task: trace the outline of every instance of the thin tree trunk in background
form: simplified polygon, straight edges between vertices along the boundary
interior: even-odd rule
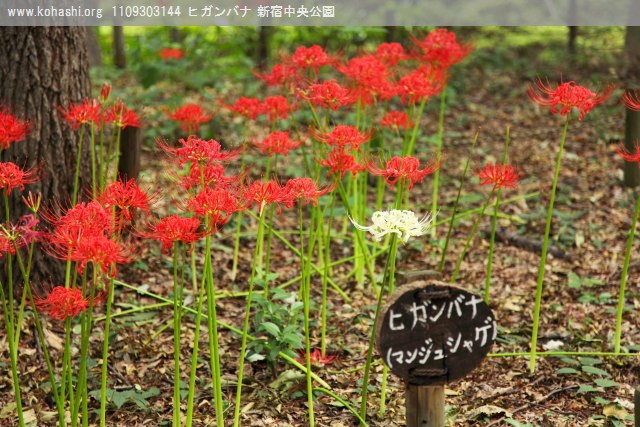
[[[10,148],[1,153],[1,161],[13,161],[19,165],[28,167],[41,165],[41,181],[30,185],[24,191],[42,192],[43,207],[56,202],[65,206],[69,203],[73,187],[73,182],[79,138],[79,131],[74,131],[63,121],[57,108],[90,97],[90,87],[86,31],[85,27],[0,27],[0,105],[5,106],[18,116],[30,121],[31,129],[26,140],[12,144]],[[34,281],[40,279],[50,282],[57,279],[62,271],[52,259],[36,252],[32,277]],[[11,215],[14,220],[28,212],[21,200],[23,192],[13,191],[10,200]],[[81,176],[87,176],[89,162],[88,150],[83,150],[86,161],[82,162]]]
[[[170,27],[169,34],[170,42],[178,44],[182,42],[182,34],[179,28],[180,27]]]
[[[99,40],[99,27],[85,27],[87,32],[87,39],[88,59],[90,67],[102,67],[102,54],[100,45]]]
[[[114,64],[118,69],[122,69],[126,68],[126,64],[125,45],[123,27],[121,26],[113,26],[113,46],[114,60]]]
[[[259,70],[263,72],[267,69],[267,67],[269,56],[269,42],[271,27],[265,26],[258,26],[258,36],[256,54],[256,63]]]
[[[122,132],[120,143],[120,153],[118,168],[118,172],[123,181],[127,181],[129,179],[137,179],[139,175],[141,162],[140,163],[141,153],[142,137],[143,133],[141,128],[128,126]]]
[[[578,34],[578,28],[580,28],[576,25],[578,22],[578,17],[577,0],[570,0],[568,11],[567,20],[569,24],[568,31],[568,51],[573,57],[576,53],[576,45]]]
[[[640,81],[640,27],[632,26],[626,27],[625,41],[626,77],[626,88],[629,90],[636,90],[637,95]],[[627,109],[625,119],[625,139],[624,144],[627,151],[635,152],[635,146],[640,143],[640,112],[631,111]],[[628,187],[635,187],[640,185],[640,170],[636,162],[625,162],[624,167],[624,185]]]
[[[385,26],[386,33],[385,38],[386,43],[397,42],[398,34],[398,27],[396,26]]]
[[[569,30],[568,35],[568,51],[571,55],[575,55],[577,51],[576,49],[576,45],[578,34],[578,26],[569,26],[568,29]]]

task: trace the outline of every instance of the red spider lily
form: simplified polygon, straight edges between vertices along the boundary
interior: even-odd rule
[[[445,85],[447,77],[445,72],[435,68],[427,66],[422,66],[401,78],[396,85],[397,92],[400,96],[403,102],[414,103],[423,99],[427,99],[430,97],[439,93]]]
[[[71,104],[67,109],[59,108],[59,110],[64,120],[68,122],[73,129],[76,129],[85,124],[97,125],[101,123],[102,117],[102,107],[99,101],[95,99],[87,99],[78,104]]]
[[[313,136],[318,140],[337,148],[348,148],[356,150],[360,150],[360,145],[370,140],[371,136],[371,132],[363,134],[356,127],[348,125],[338,125],[331,130],[333,131],[324,134],[312,132]]]
[[[415,183],[420,182],[427,176],[433,173],[440,168],[441,160],[437,159],[427,164],[423,169],[419,169],[419,160],[413,156],[401,157],[391,157],[384,168],[379,168],[371,163],[368,168],[373,175],[382,176],[389,185],[394,185],[400,180],[408,182],[408,189],[411,189]]]
[[[95,267],[99,267],[105,274],[111,272],[111,277],[115,276],[116,272],[115,264],[120,263],[128,262],[129,258],[125,254],[122,246],[104,235],[97,234],[93,235],[83,236],[78,242],[76,246],[67,259],[78,263],[77,268],[80,273],[84,271],[87,265],[91,262]]]
[[[495,164],[486,163],[484,168],[477,171],[476,174],[478,176],[481,185],[493,185],[494,189],[499,188],[516,188],[520,177],[513,166],[499,164]]]
[[[12,190],[17,188],[23,190],[25,185],[38,181],[38,175],[39,169],[38,167],[27,170],[22,169],[14,163],[10,162],[0,162],[0,189],[5,189],[6,196],[10,194]]]
[[[345,65],[339,66],[338,70],[345,75],[351,78],[358,85],[353,92],[354,98],[364,104],[370,104],[375,96],[379,96],[384,99],[389,99],[395,95],[395,89],[391,83],[387,80],[389,73],[387,66],[377,57],[373,55],[368,55],[360,57],[353,58]]]
[[[6,110],[0,110],[0,150],[8,148],[11,143],[19,141],[25,138],[29,131],[29,123],[18,119],[13,115],[8,113]]]
[[[297,75],[297,67],[292,65],[284,64],[275,64],[269,74],[264,74],[254,73],[254,75],[265,82],[268,86],[284,86],[294,81]]]
[[[625,161],[630,162],[635,162],[640,164],[640,146],[635,146],[635,152],[633,153],[628,151],[623,145],[620,145],[616,147],[616,151]]]
[[[143,237],[153,239],[162,243],[162,250],[165,252],[172,248],[175,242],[180,241],[190,245],[202,238],[204,234],[197,232],[202,222],[196,217],[189,218],[176,215],[173,215],[160,219],[157,223],[150,226],[148,231],[141,233]]]
[[[285,205],[287,207],[292,207],[297,200],[303,204],[313,203],[311,204],[318,205],[318,198],[330,192],[333,188],[331,185],[324,188],[319,188],[311,178],[294,178],[287,181],[284,188],[283,192],[286,196]]]
[[[143,191],[137,184],[134,179],[130,179],[125,182],[119,181],[111,183],[106,187],[98,199],[101,205],[108,209],[114,207],[118,208],[118,215],[123,219],[130,222],[133,218],[134,209],[138,209],[144,211],[149,211],[152,198]]]
[[[35,304],[37,308],[47,314],[53,319],[60,320],[64,320],[68,318],[72,318],[85,311],[89,305],[89,301],[83,297],[81,290],[73,288],[66,288],[61,286],[57,286],[47,294],[45,298],[36,299]]]
[[[210,227],[215,230],[226,223],[231,213],[244,210],[245,206],[240,202],[235,194],[226,189],[215,189],[205,188],[196,195],[187,201],[187,210],[197,215],[208,219]]]
[[[374,55],[367,55],[365,56],[352,58],[346,65],[342,65],[337,67],[340,72],[354,81],[363,86],[368,86],[388,76],[388,68],[381,60],[381,59]]]
[[[263,104],[257,98],[239,97],[233,105],[227,105],[223,103],[223,106],[229,110],[237,113],[247,118],[254,120],[263,112]]]
[[[199,130],[201,124],[207,122],[212,119],[214,115],[206,113],[200,105],[194,104],[185,104],[166,116],[170,119],[180,123],[180,128],[185,131],[190,132]]]
[[[266,182],[254,181],[247,187],[243,193],[243,197],[249,205],[256,204],[259,206],[259,213],[261,213],[265,206],[269,204],[275,204],[277,205],[285,203],[289,200],[288,194],[284,192],[284,188],[276,181],[271,180]]]
[[[443,28],[432,30],[423,40],[412,38],[413,43],[421,50],[417,57],[422,61],[433,64],[440,68],[444,69],[448,68],[452,65],[460,62],[473,50],[472,46],[460,44],[457,40],[455,33],[451,32]]]
[[[111,213],[96,201],[86,203],[80,203],[70,209],[63,215],[57,215],[49,213],[44,213],[43,217],[55,227],[54,231],[48,235],[48,249],[51,254],[56,257],[65,260],[70,260],[71,255],[77,248],[81,240],[95,236],[102,235],[110,235],[114,229],[113,221]]]
[[[115,123],[113,124],[122,129],[128,127],[139,127],[141,126],[138,115],[133,110],[129,109],[123,101],[117,100],[112,107],[107,110],[104,116],[104,121],[107,123]]]
[[[399,62],[403,60],[409,59],[409,55],[406,54],[403,47],[400,43],[393,42],[391,43],[382,43],[377,47],[375,56],[379,58],[381,62],[387,65],[391,66],[395,66]]]
[[[287,119],[290,111],[293,109],[288,103],[286,98],[278,95],[265,98],[262,104],[262,113],[267,114],[270,121],[274,121],[280,119]]]
[[[319,349],[314,349],[310,354],[310,360],[313,365],[320,365],[324,366],[333,362],[338,358],[334,355],[323,355]],[[306,354],[303,350],[298,353],[301,358],[297,360],[301,363],[305,363]]]
[[[289,58],[289,62],[300,69],[306,69],[311,68],[316,74],[319,68],[323,66],[329,65],[334,62],[320,45],[314,45],[309,47],[301,46],[297,48],[293,55]]]
[[[388,111],[382,119],[381,118],[380,125],[384,127],[390,128],[395,130],[404,129],[413,126],[413,123],[409,121],[409,117],[407,113],[399,111]]]
[[[537,103],[544,106],[550,106],[552,114],[558,113],[562,116],[566,116],[573,108],[577,109],[580,115],[578,120],[582,120],[587,113],[597,105],[608,99],[616,85],[609,85],[599,94],[593,92],[577,84],[573,81],[562,83],[555,88],[551,87],[547,81],[546,85],[539,77],[533,86],[529,86],[529,95],[532,100]]]
[[[254,145],[264,154],[271,156],[278,154],[281,154],[287,156],[290,150],[299,147],[302,143],[302,141],[293,141],[290,139],[289,132],[275,131],[266,136],[264,140],[254,142]]]
[[[184,51],[178,48],[162,48],[158,53],[161,59],[166,60],[164,61],[171,60],[176,60],[183,59],[184,57]]]
[[[8,252],[14,255],[18,248],[27,246],[36,241],[41,240],[43,233],[37,230],[39,220],[33,215],[29,214],[21,217],[17,223],[8,225],[7,227],[0,225],[0,254]]]
[[[222,188],[226,189],[231,185],[235,183],[239,180],[239,176],[228,176],[224,175],[225,170],[222,164],[217,163],[200,165],[198,162],[191,165],[189,170],[189,174],[180,178],[182,186],[187,190],[201,186],[203,188]]]
[[[326,159],[318,161],[318,163],[329,168],[327,175],[330,176],[338,173],[341,179],[347,172],[351,172],[355,176],[358,172],[366,170],[366,168],[357,162],[354,156],[343,152],[340,148],[336,148],[331,151]]]
[[[100,93],[100,99],[102,103],[106,102],[108,99],[111,93],[112,88],[111,84],[107,83],[104,83],[101,88]]]
[[[305,90],[299,90],[298,95],[312,104],[312,105],[331,109],[335,111],[342,106],[352,104],[355,100],[350,91],[339,84],[334,79],[322,83],[312,84]]]
[[[214,140],[204,140],[195,135],[191,135],[186,139],[180,139],[179,142],[182,146],[177,148],[168,146],[159,141],[159,146],[166,152],[175,157],[181,166],[187,162],[200,163],[204,164],[209,163],[226,161],[234,158],[239,154],[239,150],[233,151],[223,151],[220,143]]]

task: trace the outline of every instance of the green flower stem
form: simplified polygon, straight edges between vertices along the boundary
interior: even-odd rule
[[[444,127],[444,118],[446,106],[446,84],[442,90],[440,101],[440,109],[439,114],[437,135],[436,144],[437,144],[436,151],[436,158],[440,158],[442,150]],[[432,204],[431,213],[433,222],[436,221],[438,213],[438,199],[439,191],[440,169],[437,169],[434,173],[433,183]],[[436,226],[434,225],[431,229],[431,236],[436,239]]]
[[[30,287],[30,274],[33,256],[35,245],[35,241],[30,244],[28,252],[28,259],[26,269],[16,243],[14,241],[14,245],[16,256],[23,279],[23,289]],[[19,308],[17,321],[15,327],[15,332],[14,336],[16,348],[18,348],[24,319],[24,313],[27,300],[27,292],[23,291]]]
[[[404,155],[407,156],[412,156],[415,149],[415,145],[420,125],[420,121],[422,117],[424,109],[426,102],[426,97],[423,97],[420,103],[417,114],[413,118],[414,122],[414,126],[411,135],[411,137],[406,147]]]
[[[501,200],[502,193],[501,189],[498,189],[497,195],[491,222],[491,232],[489,245],[489,249],[486,272],[485,285],[483,298],[485,303],[489,304],[489,297],[492,273],[493,260],[497,222]],[[510,140],[510,128],[507,127],[502,158],[502,164],[505,165],[508,157],[508,148]]]
[[[114,295],[114,279],[110,278],[109,288],[107,292],[106,307],[103,343],[101,374],[101,380],[100,401],[101,405],[100,410],[100,427],[106,427],[106,411],[107,389],[108,358],[109,354],[109,342],[111,318]]]
[[[485,211],[493,197],[496,190],[495,186],[492,191],[486,200],[474,222],[471,230],[468,236],[463,249],[460,254],[456,263],[450,282],[454,284],[457,279],[462,262],[470,246],[471,242],[475,235],[481,219],[483,218]]]
[[[218,341],[218,334],[219,332],[217,314],[216,292],[212,265],[211,240],[211,235],[205,236],[205,261],[204,272],[206,279],[206,284],[208,317],[207,315],[208,327],[210,360],[212,375],[212,384],[214,395],[216,414],[216,423],[217,427],[224,427],[224,410],[222,392],[222,382],[220,364],[220,359]],[[205,221],[207,230],[209,227],[209,217]]]
[[[173,322],[174,344],[174,371],[173,394],[173,427],[180,427],[180,417],[181,413],[180,406],[180,349],[181,308],[182,304],[181,293],[181,281],[178,277],[178,258],[180,254],[179,243],[175,241],[173,255]]]
[[[60,395],[63,401],[66,399],[66,394],[67,392],[66,387],[68,383],[69,401],[69,408],[74,408],[75,404],[73,388],[73,381],[71,360],[70,349],[72,344],[71,339],[71,333],[72,327],[71,322],[72,318],[67,318],[65,321],[65,333],[62,370],[61,375],[61,386]],[[73,426],[77,425],[77,419],[72,421]]]
[[[90,143],[91,159],[91,165],[92,187],[91,185],[92,191],[92,195],[94,199],[97,197],[97,188],[98,184],[96,174],[97,173],[96,168],[96,161],[95,138],[95,126],[92,122],[91,127]]]
[[[329,203],[329,215],[327,221],[327,226],[326,233],[323,232],[325,240],[323,255],[324,256],[323,263],[324,271],[322,277],[321,318],[321,329],[320,346],[322,355],[326,357],[326,351],[327,345],[326,341],[327,319],[327,312],[328,304],[327,299],[328,283],[327,279],[330,275],[331,263],[331,236],[334,212],[335,198],[331,195]]]
[[[394,281],[393,273],[395,269],[395,265],[397,252],[398,239],[396,234],[393,234],[390,240],[390,248],[385,267],[381,289],[379,293],[373,322],[373,326],[377,323],[381,310],[385,288],[385,284],[389,283],[389,289]],[[373,327],[370,335],[367,352],[361,392],[361,398],[360,415],[362,419],[366,421],[367,415],[367,406],[368,386],[373,356],[373,352],[375,339],[375,327]]]
[[[309,242],[307,242],[307,256],[304,257],[305,248],[304,243],[304,232],[303,223],[302,204],[298,202],[298,219],[300,230],[300,261],[302,268],[301,292],[302,296],[304,319],[305,351],[305,357],[307,398],[308,426],[315,427],[315,420],[313,394],[313,384],[311,375],[312,371],[311,360],[310,319],[310,299],[311,271],[309,266],[313,250],[315,238],[315,232],[309,238]],[[311,225],[310,230],[315,229]],[[312,215],[312,225],[313,221],[314,214]]]
[[[121,149],[120,148],[122,128],[118,127],[116,133],[116,139],[114,148],[113,161],[113,179],[112,177],[113,182],[117,181],[118,177],[118,166]]]
[[[205,288],[204,283],[200,286],[198,297],[196,319],[193,342],[193,347],[189,380],[189,387],[187,404],[186,427],[191,427],[193,417],[195,394],[195,384],[197,369],[199,347],[199,343],[204,295]],[[192,274],[195,278],[196,272],[195,264],[192,264]],[[192,247],[192,256],[195,251]],[[194,292],[198,291],[194,286]]]
[[[86,427],[88,423],[87,385],[86,381],[87,373],[87,359],[89,343],[92,327],[92,316],[93,312],[97,273],[97,266],[91,265],[94,271],[91,289],[89,290],[90,294],[88,310],[83,314],[81,322],[81,333],[80,362],[77,377],[77,382],[75,396],[73,397],[74,403],[72,407],[71,413],[72,425],[76,421],[82,408],[82,425]],[[87,290],[87,271],[85,268],[82,278],[82,291],[84,295]],[[74,393],[70,385],[69,394]],[[72,376],[72,371],[70,368],[68,375]]]
[[[354,234],[356,238],[357,247],[361,249],[360,253],[354,253],[357,257],[354,259],[364,258],[364,263],[367,268],[368,273],[372,284],[375,283],[375,278],[374,267],[371,262],[372,258],[369,250],[365,243],[363,234],[360,230],[356,230]],[[341,181],[336,179],[338,192],[340,196],[347,211],[349,211],[348,199]]]
[[[552,186],[546,222],[541,255],[537,279],[536,291],[533,318],[533,326],[530,346],[531,356],[529,363],[530,373],[535,372],[538,334],[541,304],[546,263],[553,212],[557,185],[565,141],[570,120],[568,115],[564,126],[556,161]]]
[[[614,338],[614,349],[615,353],[619,353],[621,348],[621,339],[622,319],[624,310],[625,296],[625,290],[627,279],[631,253],[635,236],[637,220],[640,213],[640,196],[637,196],[637,198],[634,210],[631,227],[629,231],[626,247],[623,267],[620,280],[618,301],[616,313],[616,324]]]
[[[97,174],[99,182],[98,181],[99,188],[99,192],[103,192],[105,185],[104,186],[103,167],[103,163],[105,163],[106,158],[104,150],[104,127],[101,127],[99,133],[99,149],[98,147],[99,160],[97,163]]]
[[[447,234],[442,252],[438,270],[442,273],[444,269],[445,259],[448,247],[453,230],[462,190],[464,185],[472,156],[478,137],[478,133],[476,133],[467,157],[463,173],[455,200],[451,217],[447,219],[449,223]],[[433,222],[434,226],[439,223],[434,219]]]
[[[485,285],[483,295],[484,302],[488,304],[489,302],[492,271],[495,240],[496,229],[497,227],[498,212],[500,205],[502,192],[500,188],[496,195],[496,199],[494,207],[494,210],[491,222],[491,231],[487,264],[486,270]]]
[[[84,126],[81,126],[80,131],[80,135],[78,145],[78,150],[76,160],[76,165],[74,177],[74,183],[72,197],[72,206],[76,204],[79,190],[79,176],[83,145],[84,133]]]
[[[340,403],[352,413],[359,420],[360,424],[364,427],[368,426],[366,422],[360,415],[355,408],[352,407],[347,400],[344,399],[339,396],[331,391],[324,388],[317,387],[312,390],[314,391],[321,392],[333,398]]]
[[[169,303],[162,303],[152,304],[140,306],[126,310],[123,310],[116,313],[112,313],[111,317],[112,321],[115,318],[146,311],[153,310],[173,305],[173,301]],[[100,322],[105,320],[106,316],[94,317],[94,322]]]
[[[300,256],[299,250],[293,245],[280,233],[274,229],[272,231],[274,236],[278,238],[282,242],[290,249],[294,252],[295,255]],[[334,282],[331,278],[327,278],[328,283],[332,286],[337,293],[342,297],[345,302],[351,302],[352,300],[340,287],[339,285]],[[310,267],[317,273],[322,274],[323,270],[314,263],[310,263]],[[250,211],[246,211],[248,215],[249,215],[256,219],[258,218],[255,214]],[[271,228],[269,224],[265,224],[265,228]]]
[[[160,301],[172,304],[172,301],[164,297],[138,288],[121,281],[115,281],[116,284],[123,287],[134,291],[142,295],[150,297]],[[279,352],[278,356],[305,374],[306,371],[305,366],[292,357],[283,352]],[[218,321],[218,325],[238,335],[242,335],[242,330],[222,321]],[[330,389],[331,387],[328,383],[314,373],[311,374],[314,381],[318,383],[323,387]],[[190,307],[183,305],[182,309],[192,314],[197,314],[196,310]],[[248,340],[253,341],[260,339],[249,334],[247,334]],[[203,315],[204,318],[209,317]]]
[[[2,303],[3,316],[5,320],[5,328],[7,332],[7,336],[9,343],[10,362],[11,366],[12,383],[16,405],[16,409],[18,420],[19,427],[24,427],[25,425],[22,403],[19,379],[17,367],[17,352],[15,347],[14,334],[14,326],[10,320],[11,316],[9,316],[9,307],[7,307],[6,298],[2,284],[0,284],[0,300]]]
[[[249,289],[246,301],[245,314],[243,321],[241,344],[237,376],[237,384],[234,411],[234,419],[233,423],[234,427],[240,427],[240,416],[244,367],[245,357],[251,312],[251,308],[256,271],[256,263],[258,258],[258,254],[262,249],[264,242],[264,235],[265,223],[264,219],[265,209],[264,202],[260,209],[257,238],[254,256],[252,261],[252,265],[249,283]]]

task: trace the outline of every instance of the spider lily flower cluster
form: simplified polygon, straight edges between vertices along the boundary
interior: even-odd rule
[[[41,210],[39,196],[30,195],[23,200],[32,214],[11,222],[11,211],[0,229],[0,259],[20,261],[28,278],[28,261],[36,244],[67,265],[64,281],[40,286],[24,281],[38,326],[44,322],[37,313],[65,326],[65,349],[58,364],[49,358],[52,388],[61,425],[71,415],[73,426],[93,422],[88,363],[97,329],[103,346],[100,387],[100,426],[106,426],[110,326],[118,269],[143,253],[141,241],[156,241],[163,255],[171,259],[173,288],[165,290],[173,307],[173,427],[198,425],[197,393],[212,399],[216,426],[226,425],[228,412],[233,412],[233,427],[242,423],[243,377],[254,331],[270,332],[262,356],[275,366],[283,357],[305,370],[308,424],[314,426],[314,384],[320,379],[313,373],[334,360],[326,334],[331,321],[327,293],[332,289],[347,301],[350,297],[332,277],[336,240],[332,237],[338,212],[350,212],[353,252],[354,282],[378,297],[377,314],[385,294],[393,290],[398,245],[432,232],[438,208],[421,215],[410,209],[412,192],[432,187],[437,197],[437,177],[444,164],[440,147],[427,156],[421,146],[425,107],[436,96],[441,102],[440,124],[444,125],[445,95],[450,73],[473,50],[448,30],[437,29],[422,37],[414,37],[409,48],[397,43],[382,43],[373,51],[349,58],[329,53],[319,45],[299,47],[264,74],[254,73],[268,88],[267,96],[225,98],[213,106],[197,101],[160,109],[168,119],[177,123],[170,131],[181,132],[174,140],[160,140],[156,147],[166,155],[175,185],[174,198],[160,202],[165,190],[150,191],[133,180],[118,180],[116,169],[121,130],[142,125],[139,116],[122,100],[109,101],[112,87],[104,84],[99,96],[59,108],[60,115],[79,139],[76,183],[71,203],[47,201]],[[254,287],[259,287],[265,302],[274,294],[272,251],[276,237],[300,258],[294,301],[303,307],[303,324],[274,325],[255,324]],[[598,93],[570,81],[555,86],[540,79],[530,87],[530,99],[568,121],[575,109],[580,120],[611,95],[612,86]],[[474,171],[481,185],[491,189],[450,278],[453,282],[485,210],[495,195],[497,216],[501,189],[516,188],[521,175],[504,157],[501,163],[488,163]],[[239,358],[221,350],[222,323],[217,322],[221,288],[228,291],[237,287],[246,293],[243,319],[231,321],[240,335],[224,339],[239,341]],[[0,189],[5,199],[40,180],[46,167],[4,162],[0,164]],[[27,138],[31,123],[0,109],[0,151]],[[222,264],[216,240],[233,233],[228,224],[235,226],[234,260],[244,267],[233,284],[218,270]],[[7,314],[21,309],[13,302],[13,288],[7,286],[2,298],[12,355],[18,355],[20,324]],[[88,191],[81,191],[77,180],[83,143],[89,137],[92,175]],[[225,409],[224,368],[238,360],[235,401]],[[373,345],[370,340],[362,389],[361,419],[368,417],[367,397]],[[296,212],[299,230],[281,234],[279,216]],[[207,134],[219,120],[243,137]],[[184,59],[184,51],[164,48],[158,54],[167,63]],[[189,361],[182,347],[184,328],[193,328]],[[387,256],[382,285],[376,285],[379,253]],[[238,261],[241,234],[254,254]],[[17,361],[12,360],[16,398],[21,403]],[[628,93],[623,100],[629,109],[640,109],[639,99]],[[384,412],[387,373],[383,371],[379,411]],[[640,162],[640,152],[617,151],[627,161]],[[391,199],[386,192],[395,191],[394,209],[383,209]],[[374,191],[376,208],[368,221],[368,214]],[[200,339],[208,344],[208,355],[201,354]],[[96,324],[95,315],[104,311],[105,322]],[[286,342],[304,343],[304,352],[294,347]],[[303,117],[313,117],[313,122],[297,126]],[[319,298],[317,317],[310,299]],[[457,214],[457,200],[450,222],[452,228]],[[209,358],[205,369],[198,360]],[[246,157],[257,160],[248,167]],[[204,382],[211,387],[196,391]],[[188,383],[186,399],[181,388]],[[194,316],[182,321],[188,311]]]
[[[372,234],[376,241],[380,241],[386,236],[393,234],[397,235],[402,243],[407,243],[411,238],[421,236],[427,233],[431,225],[432,220],[430,214],[428,213],[420,217],[410,210],[395,210],[375,211],[371,217],[371,226],[364,226],[357,223],[354,219],[350,217],[351,221],[355,227],[363,231],[366,231]]]

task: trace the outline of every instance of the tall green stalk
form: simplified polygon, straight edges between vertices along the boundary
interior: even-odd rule
[[[181,295],[182,280],[178,278],[178,258],[180,253],[179,242],[175,242],[174,246],[173,261],[173,318],[174,348],[174,372],[173,395],[173,427],[180,427],[180,417],[181,413],[180,406],[180,358],[181,316],[181,311],[180,307],[182,306]]]
[[[477,231],[480,222],[484,215],[485,211],[493,197],[493,195],[496,191],[495,186],[492,191],[486,200],[473,224],[472,229],[469,234],[466,241],[462,251],[459,256],[452,274],[450,282],[454,284],[457,279],[462,262],[464,258]]]
[[[497,192],[491,224],[491,230],[489,246],[489,250],[486,271],[485,284],[483,298],[486,304],[489,302],[489,295],[491,282],[495,241],[495,237],[497,225],[498,214],[501,201],[502,191],[500,187]],[[508,147],[510,140],[510,128],[507,127],[503,152],[502,159],[502,164],[505,165],[508,157]]]
[[[462,190],[464,185],[475,145],[478,139],[478,134],[477,132],[472,142],[472,145],[467,157],[463,173],[458,190],[451,217],[450,216],[447,234],[441,256],[438,269],[441,273],[444,270],[445,258],[453,230]],[[438,223],[435,219],[433,222],[434,226]]]
[[[234,411],[234,419],[233,423],[234,427],[240,427],[240,416],[245,357],[249,327],[252,301],[253,296],[256,271],[256,264],[258,259],[258,255],[264,242],[264,220],[265,208],[264,203],[260,206],[258,229],[256,244],[249,283],[249,288],[246,302],[242,333],[240,354],[239,359],[237,378],[237,384]]]
[[[616,322],[614,338],[614,353],[620,353],[621,345],[621,339],[622,319],[624,310],[625,296],[625,292],[631,253],[635,236],[637,220],[640,214],[640,196],[636,195],[637,198],[634,210],[631,227],[628,235],[623,266],[620,279],[619,292],[616,314]]]
[[[436,151],[436,158],[439,159],[441,155],[443,142],[444,124],[444,116],[446,105],[446,85],[442,90],[441,97],[436,144],[437,144]],[[436,239],[436,228],[435,224],[437,220],[438,208],[438,203],[440,170],[439,167],[434,173],[433,189],[432,196],[432,204],[431,213],[434,224],[431,229],[431,236]]]
[[[380,315],[385,288],[390,288],[393,286],[395,277],[395,266],[398,242],[398,235],[392,234],[390,241],[390,248],[385,266],[381,288],[378,296],[374,318],[373,325],[377,323]],[[373,352],[375,340],[375,327],[373,327],[370,335],[364,370],[364,375],[362,383],[360,413],[361,418],[366,421],[367,415],[367,408],[368,386],[373,356]]]
[[[549,243],[550,232],[557,185],[568,127],[570,122],[570,116],[567,115],[563,130],[559,148],[556,160],[553,180],[548,209],[542,248],[537,280],[533,319],[533,326],[530,347],[531,357],[529,363],[530,372],[534,374],[536,366],[536,358],[540,313],[547,255]]]

